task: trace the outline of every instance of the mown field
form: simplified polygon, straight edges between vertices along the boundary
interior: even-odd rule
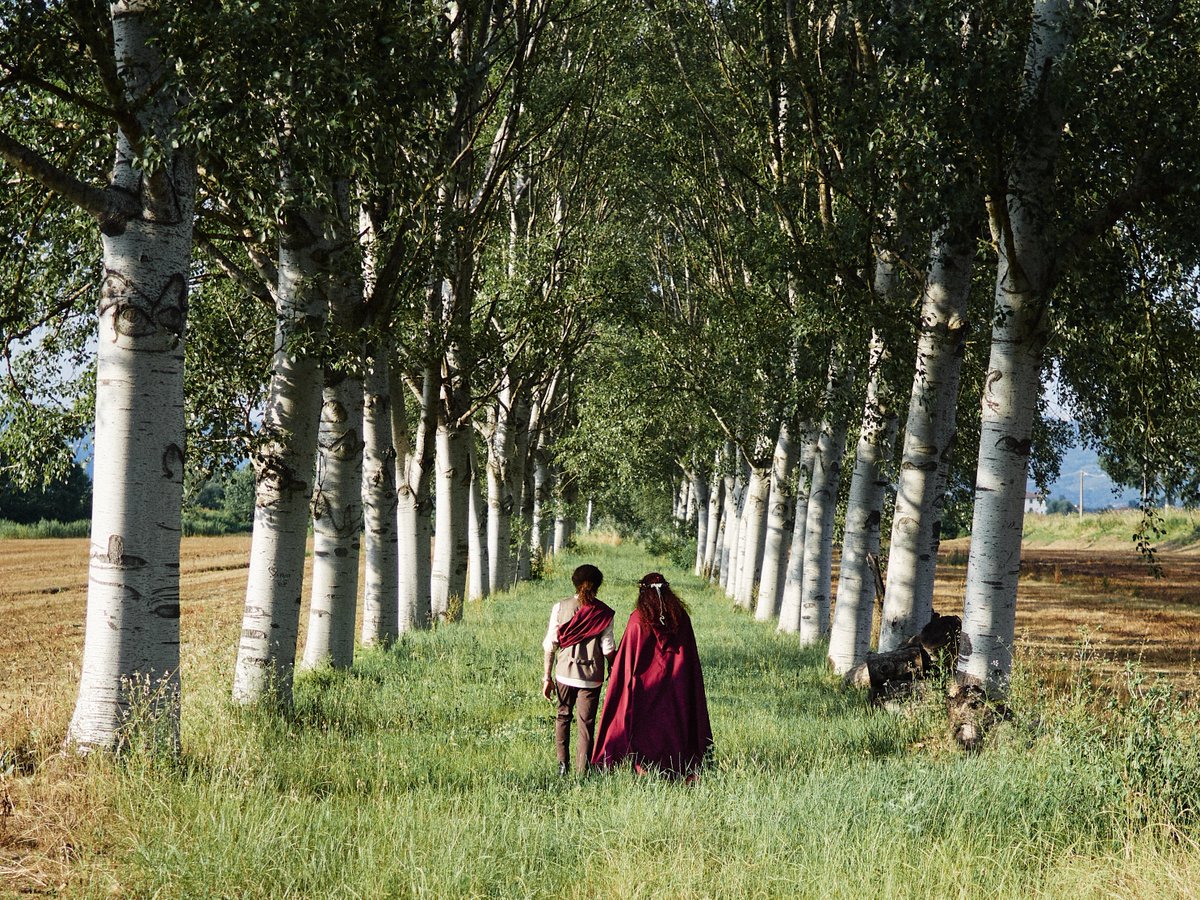
[[[873,711],[824,670],[822,658],[731,610],[725,598],[636,546],[593,541],[560,559],[545,580],[466,608],[464,622],[408,637],[393,650],[362,653],[352,673],[309,673],[298,685],[296,710],[288,717],[232,709],[226,700],[240,621],[247,537],[186,539],[183,582],[184,752],[179,761],[144,752],[120,762],[62,757],[55,752],[71,708],[86,579],[84,541],[0,542],[0,774],[0,883],[13,892],[77,896],[262,897],[487,896],[520,897],[859,896],[1193,896],[1199,876],[1200,751],[1194,698],[1200,606],[1152,590],[1144,573],[1114,569],[1103,586],[1092,564],[1026,554],[1035,577],[1022,581],[1015,719],[996,730],[985,754],[968,758],[950,745],[936,696],[901,714]],[[649,569],[664,569],[693,606],[717,743],[716,765],[694,789],[621,774],[578,781],[554,775],[551,708],[538,694],[540,639],[549,605],[568,592],[569,569],[586,557],[606,570],[604,596],[624,619],[632,605],[631,583]],[[963,548],[948,546],[938,603],[949,611],[965,574]],[[1122,674],[1124,659],[1139,659],[1172,682]],[[1185,588],[1195,560],[1183,553],[1176,577]]]

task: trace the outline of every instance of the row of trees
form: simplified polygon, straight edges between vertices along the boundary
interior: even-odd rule
[[[888,483],[896,480],[881,648],[901,642],[928,619],[942,502],[974,477],[976,500],[959,677],[996,696],[1007,690],[1026,472],[1053,468],[1056,433],[1038,415],[1043,373],[1053,363],[1089,428],[1152,482],[1192,461],[1184,402],[1151,389],[1156,371],[1186,382],[1196,330],[1185,291],[1195,273],[1196,128],[1185,90],[1197,74],[1195,4],[1163,1],[1096,7],[1069,1],[749,7],[696,0],[603,7],[545,0],[478,0],[381,8],[355,0],[316,10],[263,1],[164,8],[144,0],[8,7],[0,47],[5,221],[15,238],[5,250],[5,457],[28,473],[43,465],[46,431],[82,433],[94,399],[95,491],[82,691],[69,738],[82,745],[113,745],[138,689],[172,722],[178,719],[179,523],[184,475],[254,462],[255,526],[233,694],[237,702],[289,701],[296,657],[306,533],[312,523],[315,565],[304,666],[351,664],[360,593],[364,643],[389,642],[529,573],[533,557],[566,541],[585,498],[622,521],[697,514],[698,562],[742,605],[808,644],[828,640],[839,671],[866,653]],[[848,493],[837,604],[830,595],[835,509]],[[1125,348],[1127,324],[1151,346],[1134,367]],[[99,280],[98,331],[85,298]],[[368,575],[356,584],[361,541]]]
[[[1197,72],[1196,10],[1182,3],[1095,5],[1047,0],[1033,3],[748,8],[696,2],[659,8],[644,45],[674,80],[651,87],[646,129],[662,131],[647,188],[654,192],[652,324],[639,352],[662,356],[633,375],[661,391],[649,406],[673,423],[673,511],[679,521],[695,510],[698,572],[709,572],[737,603],[807,643],[829,641],[829,662],[840,672],[855,666],[868,649],[877,577],[886,587],[878,649],[894,648],[930,619],[942,511],[948,493],[974,486],[974,517],[957,678],[998,699],[1009,689],[1026,479],[1051,480],[1068,427],[1042,416],[1043,384],[1054,373],[1085,431],[1143,490],[1147,515],[1140,538],[1152,539],[1149,502],[1156,485],[1181,481],[1197,460],[1178,386],[1194,379],[1197,157],[1185,85]],[[834,515],[840,492],[846,508],[838,596],[831,598]],[[891,525],[886,572],[878,570],[882,529]]]
[[[36,408],[38,427],[79,428],[76,409],[95,396],[95,494],[87,629],[80,697],[68,740],[81,745],[113,746],[139,690],[168,721],[177,721],[179,685],[179,521],[185,469],[231,467],[248,453],[256,475],[255,515],[244,619],[232,692],[237,702],[290,701],[297,647],[306,533],[313,526],[314,572],[304,665],[350,665],[354,649],[359,543],[365,541],[363,643],[383,642],[450,616],[466,597],[502,589],[571,535],[578,486],[550,454],[556,436],[574,420],[572,362],[592,338],[608,275],[577,232],[611,228],[620,211],[606,201],[593,154],[613,128],[597,115],[622,18],[598,21],[586,7],[537,1],[408,5],[388,11],[358,2],[310,11],[285,3],[162,8],[146,3],[16,5],[4,15],[4,107],[0,151],[11,187],[5,214],[21,238],[5,332],[13,384],[11,409]],[[103,247],[98,336],[86,333],[77,297],[61,296],[90,226]],[[62,389],[39,368],[57,342],[98,360]],[[31,471],[38,468],[36,428],[5,430],[7,458]],[[116,160],[103,178],[105,150]]]

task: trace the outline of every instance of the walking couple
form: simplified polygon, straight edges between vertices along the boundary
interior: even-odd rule
[[[712,745],[712,736],[695,636],[687,609],[661,574],[651,573],[640,579],[636,604],[617,649],[613,634],[614,611],[596,597],[604,576],[596,566],[585,563],[572,573],[575,595],[554,605],[543,645],[545,652],[543,691],[545,698],[557,701],[556,743],[560,774],[567,774],[570,760],[570,726],[573,713],[578,727],[575,772],[584,773],[590,765],[608,769],[628,759],[639,773],[651,768],[673,776],[694,776]],[[593,732],[606,663],[611,675],[598,730]]]

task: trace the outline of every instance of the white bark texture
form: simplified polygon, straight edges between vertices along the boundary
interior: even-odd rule
[[[555,513],[554,520],[553,537],[551,545],[551,552],[556,555],[564,550],[567,543],[569,526],[566,499],[564,493],[564,476],[561,470],[556,470],[555,484],[557,489],[554,506]]]
[[[884,652],[894,649],[919,631],[931,618],[944,486],[954,434],[958,390],[967,329],[966,320],[974,243],[962,228],[953,232],[943,228],[934,236],[922,299],[916,362],[908,411],[889,550],[885,596],[880,626],[879,651]]]
[[[309,622],[305,645],[304,666],[310,668],[326,664],[339,668],[348,668],[353,662],[355,621],[357,608],[360,538],[363,523],[362,488],[363,442],[361,436],[363,383],[355,378],[344,377],[325,386],[318,434],[315,488],[312,500],[313,530],[313,572]]]
[[[718,562],[718,551],[720,536],[721,517],[724,495],[724,480],[714,469],[708,488],[708,508],[706,538],[703,550],[701,574],[705,579],[710,579]]]
[[[362,437],[364,382],[355,374],[335,365],[326,364],[317,442],[315,485],[311,503],[313,532],[312,590],[303,664],[306,669],[328,664],[336,668],[349,668],[353,662],[358,587],[360,542],[363,525],[362,487],[364,442]],[[336,192],[340,200],[327,259],[331,330],[336,339],[355,344],[356,315],[362,299],[361,258],[349,220],[348,185],[341,181]]]
[[[886,381],[887,348],[881,335],[876,331],[872,336],[869,354],[869,378],[845,519],[843,548],[840,562],[838,590],[828,658],[835,672],[842,675],[864,660],[869,649],[875,597],[875,579],[868,563],[868,556],[879,556],[883,502],[888,483],[886,467],[892,455],[897,426],[893,392]],[[891,293],[894,278],[894,260],[882,253],[877,266],[876,289],[880,294]]]
[[[704,477],[702,472],[698,468],[692,472],[692,492],[696,502],[696,548],[693,574],[698,575],[702,574],[710,520],[710,507],[708,494],[709,490],[708,482]]]
[[[540,559],[545,557],[552,545],[553,533],[552,520],[548,517],[553,480],[544,445],[544,433],[539,431],[537,447],[533,449],[533,501],[530,540],[531,553]]]
[[[460,426],[449,426],[443,423],[437,429],[436,528],[432,581],[432,611],[435,618],[454,620],[459,617],[466,590],[466,572],[469,556],[469,514],[470,470],[467,442],[471,439],[470,433]]]
[[[737,538],[740,526],[740,502],[742,487],[739,474],[732,474],[725,477],[725,508],[723,518],[724,528],[719,583],[722,589],[727,595],[731,595],[733,572],[736,565],[736,552]]]
[[[834,518],[837,505],[842,457],[845,449],[846,431],[845,418],[838,410],[839,403],[834,403],[827,412],[821,428],[814,464],[807,514],[804,554],[804,566],[800,610],[800,644],[807,647],[829,637]],[[844,368],[831,373],[831,393],[838,393],[849,389],[850,376]]]
[[[748,485],[745,510],[743,516],[745,521],[741,568],[738,576],[735,602],[738,607],[749,610],[753,608],[755,587],[757,583],[763,555],[771,478],[770,468],[759,465],[752,465]]]
[[[793,512],[793,498],[790,484],[796,456],[795,447],[786,422],[781,425],[775,447],[770,474],[770,488],[762,564],[755,615],[756,621],[771,621],[779,614],[786,567],[787,539],[790,538]]]
[[[279,249],[275,352],[260,445],[255,452],[256,498],[246,598],[233,692],[234,701],[248,703],[269,699],[290,705],[298,632],[307,531],[321,401],[319,364],[310,347],[324,330],[328,303],[319,286],[323,245],[321,216],[293,206],[284,212]],[[285,178],[285,195],[291,192],[289,180]]]
[[[807,517],[813,468],[817,452],[819,432],[808,426],[799,460],[793,528],[779,614],[778,631],[785,633],[798,633],[800,629],[801,604],[804,570],[804,552],[807,524]]]
[[[103,279],[98,310],[98,351],[94,445],[95,455],[86,628],[78,698],[66,740],[76,747],[114,749],[133,710],[149,714],[168,740],[177,745],[179,710],[179,540],[184,461],[184,328],[192,242],[195,166],[189,150],[168,154],[158,178],[143,181],[125,134],[119,132],[112,185],[139,196],[153,214],[130,221],[120,234],[103,234]],[[113,26],[117,65],[132,97],[155,82],[163,68],[148,16],[140,13],[141,5],[113,4]],[[145,126],[167,127],[177,111],[160,93],[152,93],[136,114]]]
[[[396,450],[392,434],[391,405],[386,348],[377,345],[371,357],[364,388],[364,436],[363,489],[365,565],[361,640],[364,645],[389,644],[399,636],[399,588],[397,528]]]
[[[397,484],[398,492],[397,515],[398,554],[398,619],[400,632],[429,626],[432,620],[430,543],[432,532],[432,504],[430,486],[436,458],[435,441],[439,386],[436,367],[427,366],[423,372],[417,428],[411,442],[399,378],[392,378],[392,409],[393,437],[397,446]]]
[[[1046,319],[1053,235],[1050,221],[1055,169],[1062,127],[1061,88],[1054,64],[1068,47],[1068,0],[1038,0],[1034,6],[1033,26],[1027,58],[1022,130],[1025,139],[1016,147],[1006,200],[990,209],[999,256],[995,292],[995,314],[988,371],[984,389],[973,526],[957,672],[959,683],[981,686],[991,698],[1004,698],[1009,690],[1027,474],[1033,424],[1040,394],[1042,354],[1049,331]]]
[[[471,473],[468,512],[469,543],[467,601],[479,601],[488,595],[490,574],[488,536],[487,507],[483,500],[480,482],[480,470],[474,450],[473,443],[468,443]]]

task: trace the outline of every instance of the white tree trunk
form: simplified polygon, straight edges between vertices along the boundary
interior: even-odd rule
[[[708,484],[698,467],[693,473],[692,495],[695,499],[697,530],[696,535],[696,549],[694,561],[694,574],[700,576],[703,570],[704,557],[710,522],[708,488]]]
[[[434,444],[437,426],[438,373],[435,367],[427,366],[423,373],[417,430],[411,442],[399,378],[392,378],[392,409],[393,437],[397,446],[397,483],[398,493],[397,516],[398,554],[398,619],[400,632],[429,626],[432,619],[430,542],[432,534],[432,505],[430,487],[436,457]]]
[[[397,453],[392,434],[392,413],[386,348],[377,344],[371,356],[364,388],[364,437],[363,490],[365,565],[361,640],[364,645],[389,644],[399,636],[398,571],[396,461]]]
[[[800,455],[793,528],[779,614],[778,630],[783,633],[798,633],[800,629],[801,603],[804,572],[804,552],[807,524],[807,517],[813,468],[817,452],[819,432],[806,425],[806,435]]]
[[[872,336],[869,357],[869,377],[846,514],[835,616],[830,636],[829,660],[836,674],[843,674],[864,660],[869,648],[875,596],[875,579],[868,563],[868,555],[878,558],[883,504],[888,481],[885,469],[892,455],[897,425],[893,393],[886,381],[887,348],[881,335],[876,331]],[[881,296],[892,292],[895,262],[888,254],[881,254],[876,272],[876,290]]]
[[[844,417],[837,409],[838,404],[834,402],[826,413],[818,440],[818,450],[815,457],[807,515],[804,555],[804,567],[801,596],[800,639],[801,646],[808,646],[826,639],[829,635],[834,521],[837,504],[842,459],[846,437],[846,425]],[[837,393],[848,390],[850,378],[846,370],[831,371],[831,392]]]
[[[749,610],[754,606],[754,590],[757,583],[764,549],[768,499],[771,481],[770,468],[757,464],[751,466],[743,517],[745,522],[741,558],[741,569],[738,576],[735,598],[735,603],[738,607]]]
[[[974,242],[967,227],[942,229],[934,236],[922,299],[916,361],[908,411],[889,550],[885,596],[879,635],[879,651],[890,651],[918,632],[930,620],[945,483],[954,434],[958,390],[967,329],[966,320]]]
[[[303,663],[306,669],[328,664],[336,668],[349,668],[353,661],[358,589],[359,554],[363,519],[362,492],[364,443],[362,437],[364,382],[337,359],[326,365],[317,443],[315,486],[311,505],[313,521],[313,569],[310,611]],[[357,328],[356,315],[362,300],[362,261],[349,219],[348,184],[340,181],[335,190],[338,202],[334,239],[328,252],[331,325],[335,335],[352,336]]]
[[[121,234],[102,235],[104,275],[99,303],[93,498],[85,638],[78,698],[66,740],[77,747],[115,748],[133,702],[147,702],[170,741],[178,742],[179,692],[179,542],[184,460],[183,366],[186,301],[192,243],[195,166],[190,150],[167,153],[160,179],[143,182],[124,134],[119,132],[112,185],[136,195],[155,213],[130,221]],[[117,65],[133,95],[155,81],[163,68],[149,18],[138,5],[119,2],[112,6]],[[176,115],[175,105],[152,93],[136,115],[147,125],[165,125]]]
[[[552,544],[553,532],[552,521],[549,517],[550,498],[553,485],[552,475],[543,445],[544,434],[539,433],[538,444],[534,451],[533,502],[530,540],[531,552],[541,558],[546,556]]]
[[[471,436],[465,429],[440,423],[437,432],[436,525],[432,581],[432,611],[435,618],[454,619],[459,616],[466,589],[466,572],[469,556],[469,513],[470,471],[467,441]]]
[[[770,475],[770,489],[761,575],[755,617],[756,621],[770,621],[778,615],[781,601],[786,565],[787,540],[792,532],[793,501],[790,483],[796,455],[786,422],[781,425],[775,447]]]
[[[1041,391],[1041,363],[1049,328],[1046,318],[1054,234],[1049,213],[1053,206],[1055,168],[1062,129],[1061,88],[1054,64],[1068,46],[1068,0],[1036,0],[1027,61],[1021,142],[1015,150],[1006,200],[993,202],[990,213],[998,254],[992,344],[984,390],[974,513],[957,675],[959,682],[981,686],[992,699],[1006,696],[1010,682],[1026,485],[1033,424]]]
[[[585,526],[585,531],[590,533],[593,528],[593,518],[594,510],[593,506],[594,502],[592,498],[588,498],[587,504]]]
[[[722,513],[724,496],[724,481],[715,467],[708,490],[708,524],[700,574],[707,579],[711,579],[719,563],[718,549],[721,536]]]
[[[260,444],[254,455],[256,498],[245,606],[233,691],[234,701],[247,704],[270,698],[288,706],[291,701],[319,415],[321,410],[320,365],[311,351],[312,334],[323,330],[327,312],[327,300],[318,285],[324,251],[320,216],[294,208],[282,218],[285,223],[279,248],[275,351]],[[292,193],[290,179],[284,179],[285,196]]]
[[[725,507],[723,517],[724,528],[722,545],[719,583],[722,589],[727,595],[731,595],[733,571],[736,564],[736,546],[740,520],[739,511],[741,488],[740,480],[737,473],[725,476]]]
[[[489,526],[487,519],[487,507],[483,500],[480,484],[480,471],[473,445],[468,443],[471,472],[468,515],[469,543],[467,600],[472,601],[480,600],[488,595],[490,574],[488,538]]]
[[[564,473],[556,467],[555,483],[557,496],[555,497],[554,510],[555,510],[553,536],[551,547],[551,552],[556,555],[566,549],[569,529],[567,505],[565,494]]]
[[[345,377],[325,386],[318,436],[315,488],[312,504],[313,522],[313,570],[310,614],[303,661],[306,669],[328,664],[336,668],[348,668],[353,662],[355,621],[357,606],[360,538],[363,522],[362,492],[363,443],[360,436],[363,396],[362,382],[355,378]]]

